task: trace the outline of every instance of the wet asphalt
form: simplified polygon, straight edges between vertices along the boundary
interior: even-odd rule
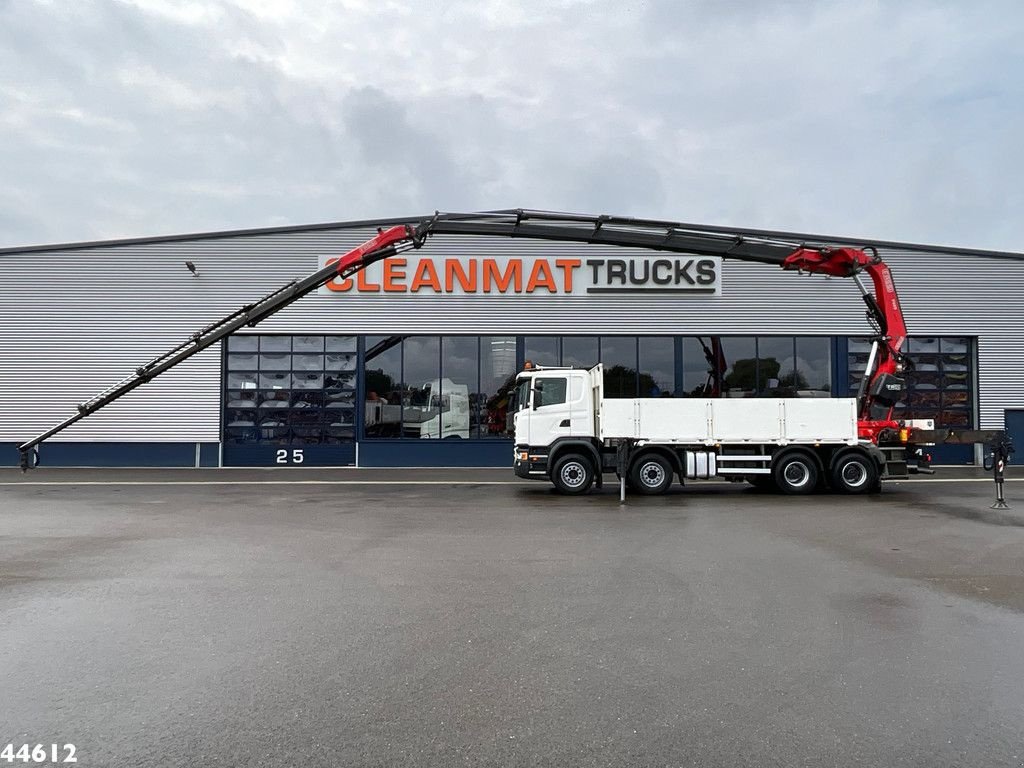
[[[706,484],[619,505],[615,487],[581,498],[560,498],[541,484],[513,481],[505,471],[274,472],[80,471],[38,470],[26,476],[0,470],[0,745],[74,743],[80,768],[95,766],[1024,766],[1024,483],[1007,483],[1008,512],[992,511],[989,483],[916,481],[890,484],[881,496],[784,498],[726,484]]]

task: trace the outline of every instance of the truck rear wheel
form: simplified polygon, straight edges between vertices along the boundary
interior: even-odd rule
[[[630,467],[629,480],[632,488],[643,495],[657,495],[665,493],[673,483],[673,470],[670,462],[662,455],[655,453],[648,453],[637,458]]]
[[[815,488],[818,481],[818,468],[814,458],[810,455],[801,451],[794,451],[790,450],[777,457],[773,462],[771,475],[777,488],[784,494],[793,495],[810,494]]]
[[[830,473],[831,486],[836,491],[843,494],[860,494],[876,492],[879,487],[879,474],[877,466],[871,457],[858,451],[854,451],[840,455],[832,466]]]
[[[587,492],[593,483],[595,476],[594,466],[590,460],[581,454],[569,453],[559,458],[555,463],[551,476],[552,483],[559,492],[568,495],[579,495]]]

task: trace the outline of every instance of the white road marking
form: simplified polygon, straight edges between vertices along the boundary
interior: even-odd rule
[[[520,480],[496,481],[488,480],[343,480],[196,480],[192,481],[160,480],[131,480],[77,481],[73,480],[53,481],[0,481],[0,486],[192,486],[212,485],[239,486],[264,485],[334,485],[405,486],[438,486],[521,485],[531,487],[541,487],[536,481]],[[937,483],[994,483],[991,478],[936,478],[927,480],[901,481],[886,481],[895,484],[927,485]],[[737,485],[726,481],[699,481],[693,485]],[[1024,478],[1006,478],[1005,482],[1024,482]]]
[[[417,481],[365,480],[253,480],[249,481],[235,480],[183,481],[152,480],[132,481],[66,481],[28,481],[0,482],[0,486],[97,486],[142,485],[196,486],[205,485],[450,485],[516,485],[525,484],[529,481],[446,481],[430,480]]]

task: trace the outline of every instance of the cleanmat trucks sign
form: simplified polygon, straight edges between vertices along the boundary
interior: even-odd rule
[[[376,294],[453,295],[548,295],[580,296],[591,294],[678,294],[717,295],[721,289],[721,259],[717,257],[660,256],[653,255],[624,258],[525,258],[513,256],[480,258],[465,256],[436,259],[428,257],[395,257],[374,264],[350,278],[332,280],[319,289],[320,294],[372,295]],[[321,256],[320,267],[335,262],[338,257]]]

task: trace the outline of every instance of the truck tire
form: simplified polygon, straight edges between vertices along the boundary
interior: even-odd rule
[[[559,492],[568,495],[580,495],[586,493],[590,488],[595,478],[594,467],[590,459],[580,454],[569,453],[560,457],[555,463],[551,476],[552,483]]]
[[[628,480],[633,490],[643,495],[659,495],[665,493],[673,483],[673,469],[670,462],[662,455],[655,453],[647,453],[636,458],[630,467]]]
[[[812,493],[817,485],[819,472],[815,459],[809,454],[802,451],[789,450],[782,453],[775,458],[772,463],[772,477],[776,486],[780,492],[789,495],[799,495]]]
[[[879,472],[875,461],[865,453],[858,451],[851,451],[840,455],[833,463],[830,473],[830,480],[833,490],[842,494],[861,494],[877,492],[879,488]]]

